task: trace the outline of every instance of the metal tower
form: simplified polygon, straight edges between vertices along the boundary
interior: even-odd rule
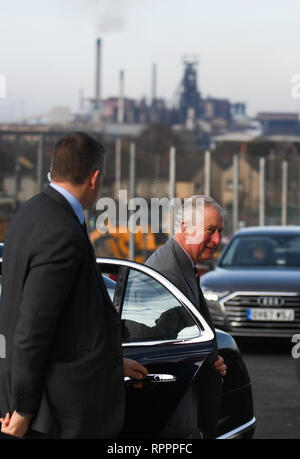
[[[179,105],[180,115],[181,121],[186,121],[188,117],[188,112],[192,109],[196,117],[200,116],[200,106],[201,96],[198,90],[197,77],[197,73],[198,59],[194,56],[189,57],[185,57],[183,62],[185,67],[184,76],[181,84],[180,93]]]

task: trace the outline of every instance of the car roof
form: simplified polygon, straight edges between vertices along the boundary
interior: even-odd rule
[[[287,235],[300,235],[300,226],[295,226],[297,225],[291,226],[293,225],[289,226],[256,226],[244,228],[237,230],[234,234],[234,236],[259,235]]]

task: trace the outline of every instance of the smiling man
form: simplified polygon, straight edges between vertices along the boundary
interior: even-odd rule
[[[185,200],[182,212],[181,208],[176,216],[175,232],[174,237],[170,238],[167,243],[154,252],[145,264],[160,272],[185,294],[200,312],[214,332],[214,326],[199,284],[196,266],[198,262],[212,258],[221,241],[223,229],[223,210],[212,197],[197,195]],[[216,339],[214,339],[214,351],[207,360],[207,371],[211,380],[210,391],[203,390],[203,398],[200,410],[209,410],[209,425],[204,427],[207,437],[214,437],[216,431],[218,414],[220,406],[222,377],[226,375],[227,368],[222,357],[218,355]],[[211,393],[213,393],[213,401],[208,402]]]

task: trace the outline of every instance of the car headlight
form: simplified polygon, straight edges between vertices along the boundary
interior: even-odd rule
[[[217,327],[223,328],[225,325],[225,320],[224,309],[220,300],[226,296],[229,292],[228,290],[211,288],[202,286],[203,294],[210,312],[212,320]]]
[[[205,299],[208,301],[217,301],[228,294],[230,292],[227,290],[220,290],[220,291],[213,289],[215,290],[206,287],[202,287],[203,294]]]

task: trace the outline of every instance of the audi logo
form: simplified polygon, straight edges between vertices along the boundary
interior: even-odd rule
[[[283,306],[285,302],[285,301],[283,298],[279,297],[260,297],[257,299],[257,303],[261,306],[266,307],[276,307]]]

